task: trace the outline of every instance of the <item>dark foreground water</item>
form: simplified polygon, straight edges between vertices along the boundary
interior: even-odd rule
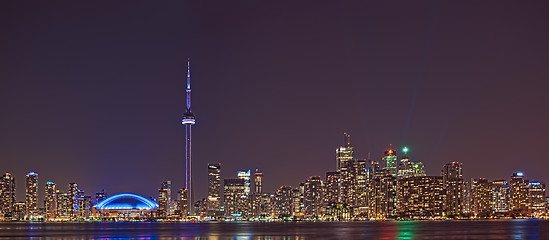
[[[531,220],[510,220],[506,221],[425,221],[403,222],[355,222],[315,223],[311,222],[267,223],[251,223],[247,222],[235,223],[0,223],[0,238],[5,239],[21,238],[74,239],[109,238],[174,239],[549,239],[549,221]]]

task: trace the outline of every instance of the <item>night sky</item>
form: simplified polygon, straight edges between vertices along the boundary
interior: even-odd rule
[[[184,185],[184,129],[180,119],[185,110],[185,86],[186,58],[191,57],[193,104],[198,123],[193,127],[193,155],[196,200],[207,195],[207,163],[221,162],[223,179],[235,177],[238,169],[259,168],[265,173],[264,186],[270,192],[282,185],[295,185],[313,175],[322,175],[335,169],[335,149],[343,143],[343,132],[350,132],[356,158],[366,158],[370,151],[372,160],[380,160],[389,143],[399,149],[406,145],[412,160],[424,162],[428,175],[439,175],[444,163],[462,161],[466,178],[509,179],[513,172],[523,171],[528,179],[547,181],[549,120],[549,5],[547,1],[403,1],[306,3],[302,1],[147,1],[0,1],[0,172],[10,172],[16,176],[18,200],[24,200],[24,175],[31,170],[39,173],[41,200],[46,181],[54,181],[65,192],[69,182],[76,182],[90,195],[104,188],[108,193],[131,192],[155,197],[162,181],[171,180],[175,192]]]

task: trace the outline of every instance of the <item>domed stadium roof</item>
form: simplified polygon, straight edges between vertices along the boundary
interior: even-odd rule
[[[120,193],[111,196],[96,204],[94,207],[101,210],[104,209],[133,209],[150,210],[158,208],[158,204],[151,200],[140,195],[132,193]]]

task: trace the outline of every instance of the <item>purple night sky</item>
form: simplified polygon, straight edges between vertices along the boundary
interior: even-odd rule
[[[351,134],[357,157],[379,160],[389,144],[409,147],[412,161],[423,161],[428,175],[439,175],[443,164],[453,161],[463,162],[465,178],[484,177],[490,180],[508,179],[514,171],[523,171],[528,179],[548,181],[547,140],[549,133],[549,43],[549,3],[545,1],[453,1],[353,2],[306,3],[299,1],[225,1],[221,2],[193,1],[1,1],[0,6],[0,173],[10,172],[16,176],[18,200],[24,200],[24,175],[31,170],[39,173],[39,197],[43,199],[45,181],[54,181],[65,192],[69,182],[76,182],[91,196],[104,187],[108,193],[131,192],[154,197],[162,181],[171,180],[175,192],[184,185],[184,128],[180,121],[185,109],[185,86],[186,58],[191,57],[193,109],[198,121],[193,128],[193,153],[196,200],[207,195],[207,163],[221,162],[223,178],[234,178],[238,169],[259,168],[265,173],[264,186],[270,192],[282,185],[295,185],[312,175],[323,176],[335,168],[335,149],[342,144],[344,130]]]

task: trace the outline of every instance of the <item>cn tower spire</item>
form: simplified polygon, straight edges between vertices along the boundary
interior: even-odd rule
[[[195,123],[195,117],[191,110],[191,97],[190,74],[190,58],[188,58],[187,65],[187,72],[186,101],[186,110],[182,118],[182,124],[186,127],[185,142],[185,188],[188,192],[188,208],[186,211],[182,209],[185,212],[191,216],[195,216],[194,205],[194,193],[193,189],[192,166],[192,161],[191,148],[192,144],[191,137],[191,128]]]
[[[191,78],[190,71],[190,58],[188,58],[187,65],[187,85],[186,89],[187,105],[187,112],[191,112],[191,87],[190,82]]]

